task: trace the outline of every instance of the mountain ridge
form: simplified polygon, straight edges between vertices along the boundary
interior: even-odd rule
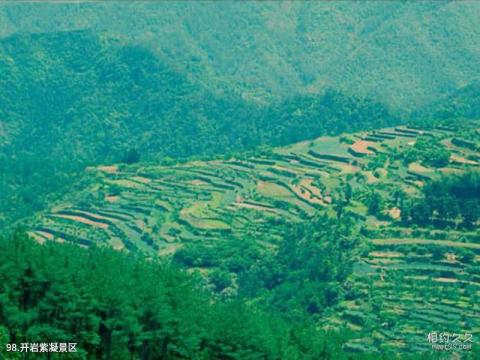
[[[475,24],[479,21],[480,9],[477,2],[435,2],[393,3],[366,2],[360,5],[337,2],[224,4],[220,7],[208,2],[199,5],[174,2],[133,6],[128,4],[41,4],[34,13],[26,4],[7,4],[0,8],[2,14],[19,24],[15,28],[2,30],[6,34],[20,30],[25,33],[50,29],[54,31],[87,28],[97,32],[109,32],[130,41],[144,44],[169,63],[198,80],[206,82],[215,91],[229,87],[246,97],[268,102],[275,98],[284,98],[291,93],[322,93],[324,88],[335,88],[349,95],[377,98],[396,111],[413,110],[450,93],[478,75],[475,70],[479,63],[479,32]],[[107,13],[117,22],[108,21]],[[22,19],[32,19],[29,24]]]

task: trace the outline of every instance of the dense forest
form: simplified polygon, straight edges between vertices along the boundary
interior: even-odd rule
[[[376,99],[402,114],[427,105],[478,79],[479,53],[478,2],[427,1],[413,2],[394,1],[378,2],[315,1],[224,3],[220,6],[214,1],[191,2],[170,1],[159,5],[153,2],[135,3],[122,2],[102,3],[87,2],[30,4],[19,2],[7,2],[0,6],[0,37],[21,33],[60,33],[75,30],[88,30],[148,47],[159,58],[178,69],[182,73],[216,91],[229,88],[245,98],[261,102],[268,102],[302,94],[320,94],[331,87],[347,94]]]
[[[352,221],[346,217],[341,220],[323,217],[305,225],[297,227],[283,240],[276,253],[256,263],[244,274],[240,278],[240,293],[248,297],[261,297],[268,307],[276,309],[285,314],[305,313],[309,316],[320,319],[330,307],[349,294],[345,294],[349,291],[343,287],[345,281],[352,271],[352,264],[351,260],[355,255],[353,251],[358,245],[360,241],[360,236],[352,231],[353,225]]]
[[[0,345],[3,351],[6,342],[76,342],[78,352],[68,358],[141,359],[344,359],[352,358],[341,350],[342,334],[320,331],[308,320],[287,321],[275,311],[266,312],[236,301],[213,301],[201,286],[201,279],[157,260],[148,261],[104,248],[80,249],[76,246],[51,243],[39,245],[18,232],[10,237],[0,239],[0,255],[2,259],[0,266]],[[9,353],[11,360],[18,354]]]
[[[480,118],[480,81],[475,81],[467,85],[458,89],[454,93],[436,101],[420,111],[414,112],[413,116],[418,118],[422,116],[435,119],[450,119],[454,118],[471,119],[476,119]]]
[[[246,236],[241,243],[233,241],[212,246],[202,246],[198,244],[188,245],[174,254],[173,261],[185,267],[197,267],[205,269],[214,269],[209,276],[214,292],[221,293],[227,288],[232,289],[233,279],[236,279],[237,295],[246,301],[253,298],[266,309],[273,309],[291,318],[320,318],[328,308],[345,296],[348,290],[341,286],[352,270],[351,258],[355,255],[353,250],[360,241],[359,231],[354,231],[352,219],[345,215],[340,221],[323,215],[307,224],[298,224],[293,227],[277,246],[277,250],[273,253],[259,250],[256,241]],[[276,227],[287,226],[279,223]]]
[[[480,217],[480,173],[472,171],[461,175],[448,175],[432,181],[428,183],[423,189],[423,197],[419,199],[405,200],[402,204],[402,217],[406,222],[410,221],[420,225],[433,224],[437,226],[445,226],[474,228]]]

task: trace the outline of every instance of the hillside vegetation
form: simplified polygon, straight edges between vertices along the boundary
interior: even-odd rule
[[[366,99],[348,97],[332,90],[322,96],[299,97],[266,105],[252,104],[229,92],[214,94],[200,83],[190,81],[187,77],[159,59],[149,50],[140,46],[132,46],[114,38],[99,36],[89,31],[13,36],[0,41],[0,70],[3,75],[0,81],[0,169],[3,175],[0,181],[0,224],[29,214],[44,207],[50,195],[58,196],[67,188],[86,165],[122,161],[159,160],[236,152],[264,144],[286,144],[322,134],[385,125],[396,121],[382,105]]]
[[[452,94],[436,101],[428,106],[413,114],[413,117],[424,117],[436,119],[450,119],[455,118],[480,119],[480,81],[476,81],[458,89]]]
[[[3,354],[6,343],[39,342],[76,342],[77,353],[68,353],[68,359],[283,359],[314,359],[335,354],[337,359],[346,359],[336,335],[317,330],[310,322],[288,323],[275,314],[269,314],[236,302],[213,302],[195,279],[184,272],[156,261],[150,262],[106,249],[82,250],[75,246],[50,243],[41,247],[19,234],[15,234],[12,238],[0,239],[0,282],[0,344]],[[24,359],[24,354],[10,352],[7,359]],[[57,359],[64,358],[65,354],[49,354],[48,358]]]
[[[287,1],[279,2],[173,1],[1,2],[0,16],[0,358],[33,358],[33,354],[4,352],[7,343],[77,341],[77,359],[230,359],[234,360],[373,359],[480,359],[480,294],[480,1]],[[444,340],[445,331],[463,348],[450,351],[433,351],[432,333]],[[47,354],[49,359],[64,359],[63,354]]]
[[[250,300],[267,311],[277,311],[290,319],[313,318],[325,328],[353,332],[345,346],[348,351],[398,353],[427,350],[426,333],[439,324],[460,333],[477,333],[480,325],[478,317],[480,235],[478,205],[478,168],[480,164],[478,122],[465,122],[460,130],[441,125],[425,128],[400,126],[333,137],[326,136],[288,146],[262,150],[221,160],[197,161],[161,166],[153,164],[115,165],[89,168],[85,178],[85,189],[71,195],[28,223],[29,235],[41,243],[48,241],[72,242],[84,246],[102,245],[152,258],[166,257],[175,263],[199,272],[206,280],[209,288],[221,298]],[[461,198],[466,192],[470,194],[467,202]]]
[[[72,185],[86,165],[135,160],[152,160],[232,153],[262,145],[282,145],[329,134],[392,125],[400,117],[416,120],[428,118],[475,118],[479,107],[474,94],[478,82],[479,52],[479,4],[475,2],[375,2],[359,4],[343,2],[230,3],[156,2],[64,3],[6,3],[0,5],[0,93],[0,169],[4,175],[0,179],[0,226],[42,209]]]
[[[399,111],[412,110],[448,95],[478,78],[478,69],[480,62],[480,4],[475,1],[368,2],[322,1],[300,2],[227,2],[220,5],[216,2],[180,2],[170,1],[161,3],[150,2],[129,4],[124,2],[59,4],[49,3],[32,5],[22,3],[4,4],[0,9],[1,26],[0,35],[6,36],[18,33],[39,33],[91,29],[95,32],[112,34],[135,44],[143,44],[154,51],[156,55],[190,77],[217,91],[227,88],[235,90],[245,98],[265,102],[302,93],[320,94],[331,87],[350,95],[373,98]]]

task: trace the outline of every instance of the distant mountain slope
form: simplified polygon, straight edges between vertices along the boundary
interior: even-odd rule
[[[457,118],[480,119],[480,80],[458,89],[452,94],[437,101],[416,113],[413,114],[413,117],[422,118],[427,117],[437,119],[450,119]]]
[[[3,120],[7,123],[20,122],[22,135],[18,140],[38,154],[50,154],[59,147],[68,147],[62,150],[66,156],[73,153],[79,159],[93,160],[113,158],[119,154],[113,154],[134,144],[142,136],[144,145],[154,152],[162,148],[162,153],[174,153],[178,156],[185,156],[213,146],[194,137],[201,137],[208,128],[232,121],[225,110],[235,114],[235,120],[240,121],[244,111],[236,111],[238,106],[251,110],[240,101],[236,103],[226,97],[214,96],[200,86],[196,85],[152,55],[149,51],[141,47],[127,46],[113,39],[101,38],[88,32],[69,32],[8,38],[0,43],[2,54],[2,73],[6,75],[0,84],[4,95],[1,100]]]
[[[10,36],[0,42],[0,70],[3,75],[0,81],[0,117],[3,136],[0,143],[2,175],[1,181],[2,213],[12,216],[39,207],[50,191],[56,192],[69,182],[70,175],[87,164],[113,160],[120,161],[129,149],[136,148],[144,158],[168,155],[178,157],[224,150],[226,141],[214,136],[230,122],[244,123],[255,110],[243,102],[212,95],[200,86],[196,85],[140,47],[126,46],[118,40],[99,37],[87,31]]]
[[[0,111],[2,122],[6,127],[15,129],[15,141],[22,144],[22,149],[45,155],[61,150],[64,156],[75,155],[76,159],[91,161],[118,161],[123,151],[133,145],[149,157],[170,156],[179,157],[233,151],[271,141],[283,144],[317,136],[327,131],[333,133],[366,126],[377,127],[395,121],[382,104],[361,98],[347,97],[339,92],[326,89],[325,96],[298,96],[266,106],[254,105],[229,92],[213,93],[201,83],[195,82],[157,58],[151,51],[140,46],[131,46],[117,39],[94,34],[89,31],[77,31],[11,37],[0,41],[2,79],[0,85],[3,95],[0,101]],[[292,138],[290,131],[299,131],[301,135]],[[286,129],[278,134],[279,128]]]
[[[478,77],[480,62],[480,3],[475,1],[363,2],[330,1],[290,2],[198,2],[168,2],[62,3],[23,3],[5,4],[0,7],[0,34],[28,33],[88,29],[97,33],[106,32],[135,43],[142,43],[171,65],[215,90],[233,89],[246,98],[268,101],[301,93],[322,93],[327,88],[333,88],[348,94],[370,97],[385,103],[398,111],[412,110],[451,93]]]
[[[221,154],[240,151],[262,144],[285,144],[331,132],[378,126],[396,121],[382,105],[368,100],[344,96],[338,92],[329,92],[323,96],[297,97],[284,102],[276,101],[267,106],[246,101],[230,91],[214,92],[202,83],[194,81],[157,57],[145,47],[129,45],[120,39],[85,31],[10,36],[0,41],[0,93],[0,168],[5,175],[0,180],[0,217],[15,217],[41,207],[44,200],[50,192],[57,192],[69,183],[70,175],[87,164],[98,164],[104,162],[132,161],[139,155],[144,160]]]

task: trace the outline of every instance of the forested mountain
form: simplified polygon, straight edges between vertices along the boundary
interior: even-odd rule
[[[310,360],[325,359],[479,359],[480,305],[480,1],[140,1],[0,2],[0,359],[35,358],[7,348],[26,342],[77,342],[79,351],[70,358],[87,359]],[[457,335],[458,348],[435,352],[432,332],[445,341],[445,332]],[[47,354],[48,359],[64,359],[63,354]]]
[[[67,32],[12,36],[0,41],[0,70],[3,75],[0,81],[0,105],[1,131],[0,153],[2,174],[0,219],[21,216],[41,207],[50,191],[59,192],[71,182],[73,174],[88,164],[98,164],[104,162],[132,161],[127,154],[135,154],[134,159],[151,160],[231,153],[261,145],[284,144],[328,133],[385,125],[397,121],[382,105],[367,99],[349,97],[330,89],[323,95],[298,97],[265,105],[245,101],[231,91],[216,93],[173,68],[158,58],[147,48],[129,45],[118,39],[85,31]]]
[[[450,93],[478,78],[478,69],[480,62],[480,4],[476,1],[364,2],[332,1],[256,2],[199,2],[170,1],[161,3],[153,2],[134,3],[122,2],[103,2],[47,3],[34,6],[22,3],[4,4],[0,9],[0,35],[7,36],[18,33],[38,33],[90,29],[97,33],[113,34],[129,42],[146,46],[162,59],[189,76],[218,91],[227,88],[234,89],[244,97],[264,101],[304,93],[322,93],[327,88],[334,88],[351,95],[374,98],[397,110],[412,110]]]

